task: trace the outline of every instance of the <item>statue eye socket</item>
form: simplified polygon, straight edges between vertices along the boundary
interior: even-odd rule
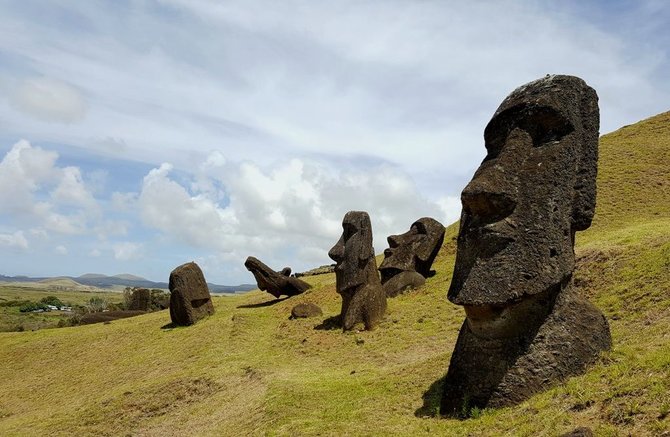
[[[427,232],[426,228],[424,224],[420,222],[417,222],[413,224],[413,226],[416,230],[416,233],[419,234],[427,234]]]
[[[525,117],[519,121],[518,126],[528,132],[531,136],[533,140],[533,147],[539,147],[560,140],[565,136],[574,131],[574,126],[561,113],[550,107],[540,107],[530,109]]]
[[[344,223],[343,226],[343,236],[345,240],[347,240],[357,232],[358,232],[358,229],[352,224],[348,223]]]
[[[532,137],[534,147],[538,147],[555,142],[574,131],[574,127],[570,121],[555,108],[547,106],[519,105],[508,109],[499,114],[489,122],[484,132],[486,147],[488,152],[484,161],[496,158],[504,145],[508,136],[513,129],[519,128],[527,132]]]

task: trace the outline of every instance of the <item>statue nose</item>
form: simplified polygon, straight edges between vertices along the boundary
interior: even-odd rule
[[[399,244],[397,238],[399,236],[393,235],[387,237],[387,241],[389,245],[390,248],[394,248],[398,247]]]
[[[516,199],[512,191],[498,188],[491,187],[487,184],[477,180],[473,180],[466,186],[461,195],[461,199],[463,207],[467,212],[484,220],[490,221],[502,219],[512,213],[516,206]]]
[[[344,245],[340,239],[330,250],[329,249],[328,255],[332,260],[336,262],[340,262],[343,258],[344,254]]]

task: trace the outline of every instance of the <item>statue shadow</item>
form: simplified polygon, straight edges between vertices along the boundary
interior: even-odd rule
[[[318,325],[313,328],[316,330],[330,330],[341,329],[342,325],[341,324],[340,314],[336,316],[332,316],[325,319]]]
[[[178,327],[178,325],[174,323],[171,322],[164,325],[159,329],[166,330],[170,330]]]
[[[432,383],[422,396],[423,401],[423,405],[415,411],[414,415],[419,418],[431,418],[440,417],[440,406],[443,389],[446,378],[446,375]]]
[[[262,302],[254,304],[250,304],[240,305],[236,307],[238,308],[259,308],[271,306],[277,304],[286,300],[290,298],[290,296]]]

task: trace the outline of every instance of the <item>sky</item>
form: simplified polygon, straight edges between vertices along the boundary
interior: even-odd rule
[[[254,281],[242,263],[251,254],[277,270],[285,266],[301,271],[332,262],[326,254],[341,234],[341,218],[351,209],[370,213],[376,252],[384,251],[387,235],[402,233],[419,217],[430,216],[449,226],[460,214],[460,193],[485,155],[483,129],[499,104],[515,87],[548,74],[576,74],[598,91],[602,134],[670,109],[670,27],[670,3],[663,0],[616,1],[294,1],[122,0],[73,2],[68,0],[0,0],[0,274],[39,276],[130,273],[165,282],[171,270],[184,262],[197,261],[209,282],[232,285]]]

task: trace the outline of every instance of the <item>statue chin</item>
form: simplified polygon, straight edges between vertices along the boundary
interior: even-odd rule
[[[499,305],[464,305],[468,326],[474,335],[483,339],[501,339],[519,337],[534,332],[550,312],[553,305],[553,299],[547,299],[546,292],[534,295],[526,296],[520,300]]]

